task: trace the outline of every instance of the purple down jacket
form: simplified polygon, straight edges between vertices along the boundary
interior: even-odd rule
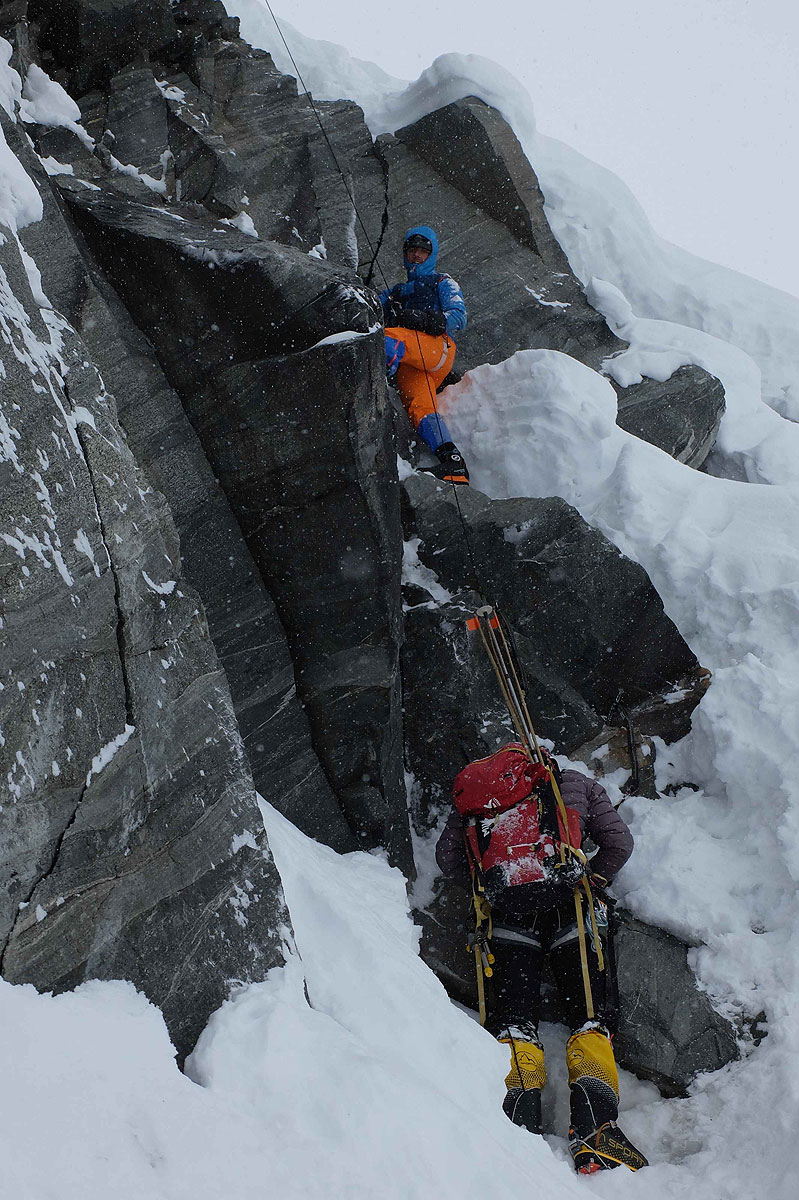
[[[575,770],[565,770],[562,775],[561,790],[565,804],[578,812],[583,841],[589,839],[599,848],[590,861],[591,874],[602,877],[609,883],[630,857],[634,844],[632,834],[623,819],[614,808],[607,794],[600,784]],[[436,860],[443,874],[455,882],[469,886],[470,875],[463,833],[463,818],[454,806],[436,845]]]

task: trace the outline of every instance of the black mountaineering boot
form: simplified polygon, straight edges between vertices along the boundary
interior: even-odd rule
[[[469,484],[469,473],[462,455],[453,442],[445,442],[435,452],[440,466],[433,468],[433,472],[439,479],[456,484]]]
[[[542,1114],[541,1091],[537,1088],[524,1089],[520,1087],[510,1087],[507,1091],[502,1107],[505,1113],[513,1123],[522,1127],[533,1133],[538,1134],[542,1133]]]

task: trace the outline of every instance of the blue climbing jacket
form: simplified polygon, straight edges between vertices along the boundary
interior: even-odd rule
[[[432,252],[422,264],[413,264],[404,259],[408,281],[381,292],[379,297],[384,310],[384,319],[390,320],[390,303],[398,304],[403,308],[427,311],[442,311],[445,316],[447,334],[451,336],[466,327],[467,319],[463,295],[459,285],[451,276],[435,271],[439,246],[436,233],[432,228],[421,225],[409,229],[405,236],[405,241],[416,233],[426,238],[432,243]]]

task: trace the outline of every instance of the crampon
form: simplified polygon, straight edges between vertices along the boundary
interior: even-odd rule
[[[569,1133],[569,1147],[574,1161],[575,1169],[578,1174],[592,1174],[601,1170],[612,1169],[624,1165],[634,1172],[648,1165],[648,1161],[644,1156],[628,1139],[615,1122],[611,1121],[605,1123],[587,1137],[583,1138],[576,1136],[573,1128]]]

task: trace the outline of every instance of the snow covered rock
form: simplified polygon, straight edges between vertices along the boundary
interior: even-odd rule
[[[28,69],[19,109],[42,161],[30,167],[45,198],[45,219],[24,232],[26,250],[46,260],[46,284],[119,397],[120,417],[143,479],[140,527],[158,521],[161,501],[146,489],[152,482],[164,493],[182,540],[180,556],[171,530],[174,577],[149,571],[144,601],[170,609],[195,586],[206,608],[211,636],[233,692],[236,720],[262,792],[304,830],[342,849],[383,846],[410,875],[412,866],[403,781],[399,505],[390,409],[383,384],[379,312],[363,283],[380,242],[383,263],[399,267],[402,235],[434,189],[445,267],[461,279],[469,296],[471,322],[459,345],[463,365],[504,360],[520,348],[553,347],[609,394],[613,427],[613,392],[595,373],[613,362],[622,422],[682,461],[698,466],[711,448],[723,403],[720,384],[696,366],[620,382],[626,345],[587,299],[549,228],[535,175],[500,112],[476,99],[457,100],[373,143],[359,107],[347,100],[322,103],[320,113],[346,177],[342,181],[307,101],[267,54],[237,40],[235,24],[213,0],[70,1],[58,9],[33,1],[42,71],[20,31],[17,62]],[[702,687],[697,662],[667,619],[646,577],[560,500],[489,501],[475,492],[465,498],[481,564],[497,582],[497,598],[515,625],[543,732],[569,747],[597,735],[620,688],[640,716],[670,738],[684,732]],[[467,671],[467,701],[456,686],[465,652],[455,631],[473,574],[456,555],[453,513],[420,513],[416,497],[406,618],[405,696],[409,754],[415,765],[434,758],[417,811],[417,837],[471,746],[503,735],[503,718],[476,669]],[[86,767],[87,787],[136,763],[139,734],[127,721]],[[187,721],[192,737],[214,736],[189,710],[190,689],[172,696],[163,754],[168,776]],[[258,915],[270,913],[269,952],[282,914],[278,895],[263,888]],[[253,912],[254,896],[234,889],[230,905],[239,929]],[[146,644],[148,607],[134,593],[129,624]],[[49,896],[21,919],[31,945]],[[241,953],[245,979],[265,963],[248,945]],[[233,713],[211,716],[235,743]],[[210,835],[201,847],[221,873],[219,849]],[[180,814],[187,821],[206,794],[201,785]],[[430,712],[437,700],[447,728],[431,730]],[[559,625],[546,611],[555,584]],[[69,826],[59,857],[77,843]],[[132,537],[123,520],[121,559]],[[16,152],[33,159],[17,132]],[[131,974],[120,958],[107,969]],[[206,628],[197,603],[197,639]]]
[[[97,144],[95,164],[86,165],[85,152],[62,122],[54,131],[38,130],[40,153],[77,166],[76,157],[83,159],[82,177],[97,182],[96,159],[104,163],[110,176],[98,182],[128,196],[145,191],[199,204],[225,220],[248,219],[259,237],[301,247],[306,254],[322,244],[328,260],[360,271],[382,287],[400,274],[403,231],[417,222],[433,190],[444,267],[463,284],[469,307],[469,327],[458,339],[460,368],[503,360],[520,348],[559,348],[595,368],[627,348],[589,301],[549,227],[539,183],[513,131],[496,109],[471,96],[447,105],[373,143],[360,108],[347,101],[319,103],[319,113],[345,179],[320,135],[313,109],[266,53],[246,46],[210,0],[151,1],[144,12],[130,3],[109,9],[93,0],[74,0],[66,15],[44,19],[39,38],[79,98],[84,127]],[[621,425],[691,465],[699,466],[710,452],[725,405],[721,384],[700,367],[684,364],[678,372],[618,385]],[[116,20],[117,40],[112,53],[96,53]],[[152,57],[152,68],[130,49],[132,41]],[[82,44],[91,28],[96,40],[91,49]]]
[[[739,1057],[740,1049],[734,1026],[714,1009],[707,995],[697,988],[695,976],[687,960],[692,946],[675,936],[635,918],[621,909],[616,944],[619,989],[622,1000],[620,1022],[616,1045],[619,1060],[629,1070],[656,1083],[667,1096],[683,1094],[699,1072],[716,1070]]]
[[[589,301],[549,226],[538,180],[513,131],[496,110],[471,96],[437,110],[376,143],[386,163],[389,224],[384,238],[383,263],[400,264],[403,232],[419,220],[420,197],[435,192],[435,209],[442,246],[440,266],[458,279],[467,298],[470,324],[458,337],[458,369],[505,360],[518,350],[543,347],[562,351],[597,370],[627,348]],[[698,367],[676,364],[656,377],[632,379],[627,387],[614,383],[619,399],[619,424],[689,465],[699,467],[710,452],[724,411],[724,391],[718,379]]]
[[[298,512],[309,522],[316,500],[302,501],[289,522],[257,473],[248,481],[242,463],[270,454],[277,420],[287,463],[278,463],[274,481],[301,478],[306,495],[309,448],[344,433],[338,415],[316,402],[340,359],[348,395],[354,378],[369,374],[363,399],[380,387],[368,347],[319,347],[310,358],[278,364],[285,352],[307,354],[328,336],[368,330],[310,292],[333,286],[334,262],[366,272],[382,234],[383,263],[394,254],[425,190],[435,185],[445,248],[455,227],[460,231],[450,269],[472,282],[472,320],[461,346],[464,364],[537,344],[558,345],[596,366],[625,347],[588,301],[549,228],[536,178],[513,133],[497,111],[475,99],[459,101],[373,144],[360,109],[347,101],[322,103],[320,113],[347,178],[342,182],[307,102],[265,52],[252,50],[219,23],[219,5],[181,1],[168,7],[176,35],[170,41],[157,21],[140,34],[152,64],[122,53],[91,65],[93,91],[79,97],[85,138],[62,122],[34,128],[40,153],[71,162],[73,172],[54,176],[97,263],[155,349],[160,370],[180,397],[245,540],[232,536],[236,559],[252,558],[256,589],[271,593],[289,640],[301,698],[310,717],[313,742],[338,802],[331,803],[322,779],[307,805],[274,801],[342,849],[350,831],[370,844],[387,838],[407,866],[407,844],[388,815],[401,793],[396,569],[398,544],[390,466],[375,473],[367,464],[357,485],[378,536],[341,518],[336,498],[326,496],[318,544],[335,546],[321,528],[329,521],[343,541],[341,556],[321,562],[350,578],[350,632],[331,621],[317,573],[306,579]],[[637,428],[689,462],[698,463],[711,446],[720,411],[721,388],[699,372],[718,402],[698,411],[691,367],[671,389],[668,415],[658,411],[658,390],[647,380],[624,391],[628,410],[649,414]],[[274,762],[252,720],[253,679],[231,661],[233,696],[261,789],[271,790],[267,767]],[[257,412],[264,443],[251,439],[251,411],[238,438],[231,438],[230,417],[263,393],[280,397],[274,413]],[[41,26],[40,41],[71,87],[83,87],[81,71],[53,41],[56,19]],[[287,447],[285,400],[293,386],[310,442]],[[357,648],[359,690],[331,683],[330,664]],[[226,649],[214,618],[219,582],[211,586],[197,556],[197,576],[220,654]],[[368,651],[355,616],[368,593]],[[121,46],[132,28],[130,7],[120,6]],[[282,282],[265,285],[262,271],[267,260]],[[378,462],[390,463],[383,421]],[[583,719],[574,740],[589,736],[595,725]],[[430,140],[452,152],[431,157]],[[75,30],[95,10],[87,0]],[[344,286],[358,286],[355,277],[337,276]],[[384,409],[374,393],[366,408]],[[264,502],[275,515],[261,520]]]
[[[3,800],[0,816],[4,854],[0,938],[3,976],[60,991],[88,978],[130,978],[162,1007],[178,1053],[185,1054],[235,978],[257,978],[282,959],[281,930],[288,924],[280,884],[260,826],[252,783],[229,695],[196,594],[183,578],[176,532],[168,508],[136,464],[119,424],[115,404],[83,343],[43,293],[41,277],[8,215],[0,251],[0,298],[4,349],[2,355],[2,590]],[[28,178],[2,142],[21,185]],[[30,215],[18,199],[16,210],[21,225]]]
[[[108,282],[87,261],[47,184],[41,189],[44,217],[20,231],[21,242],[41,267],[44,288],[51,301],[81,335],[116,400],[121,424],[138,463],[167,501],[180,536],[181,561],[185,577],[201,596],[214,646],[230,686],[236,717],[256,786],[306,831],[322,836],[338,849],[354,848],[355,839],[328,784],[312,745],[305,715],[297,696],[291,659],[279,616],[177,393],[170,386],[147,341]],[[41,177],[40,165],[13,125],[6,127],[9,143],[32,177]]]
[[[240,527],[259,572],[275,602],[291,646],[300,695],[308,713],[315,746],[352,828],[364,845],[387,844],[398,861],[410,867],[409,839],[393,818],[403,795],[398,659],[400,626],[397,588],[400,537],[390,411],[385,398],[380,327],[373,298],[348,273],[286,246],[255,240],[235,230],[218,231],[185,216],[181,221],[148,206],[64,185],[72,211],[86,239],[137,323],[150,337],[163,370],[181,399]],[[157,272],[161,283],[155,292],[149,284],[150,272]],[[329,820],[313,831],[326,834]]]
[[[663,450],[678,461],[697,467],[703,464],[712,450],[725,409],[724,390],[719,380],[696,366],[682,365],[656,386],[650,378],[623,388],[613,381],[618,398],[617,425]]]
[[[672,705],[673,723],[668,740],[675,740],[687,731],[691,711],[706,688],[706,679],[695,657],[666,613],[645,572],[559,498],[490,500],[473,488],[457,493],[467,532],[463,532],[452,490],[419,473],[402,481],[408,508],[408,526],[419,539],[418,557],[446,589],[456,589],[475,563],[482,594],[490,596],[516,631],[527,638],[550,687],[556,680],[574,690],[595,713],[607,718],[620,692],[634,713],[657,696],[685,689],[682,703]],[[552,727],[546,732],[572,748],[600,727],[598,718],[595,727]],[[536,662],[531,663],[531,676],[537,678]]]

